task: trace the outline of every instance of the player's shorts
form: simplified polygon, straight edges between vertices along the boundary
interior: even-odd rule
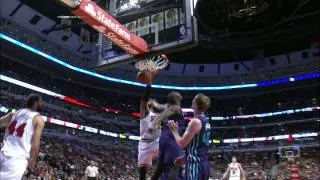
[[[5,156],[1,151],[0,154],[0,179],[7,180],[21,180],[25,172],[27,167],[28,161],[27,159],[12,157]]]
[[[150,167],[152,166],[152,162],[157,156],[158,158],[159,148],[159,139],[149,142],[139,141],[138,150],[139,151],[138,156],[138,166],[145,166]]]
[[[185,180],[208,180],[210,176],[210,168],[208,160],[201,160],[201,161],[196,163],[186,162],[185,169]]]
[[[173,165],[175,165],[174,164],[176,160],[182,157],[184,157],[184,152],[176,142],[171,132],[167,132],[163,134],[162,134],[160,138],[159,145],[159,151],[160,149],[159,156],[159,160],[163,162],[162,163],[168,166]]]

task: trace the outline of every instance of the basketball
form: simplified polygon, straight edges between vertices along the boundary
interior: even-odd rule
[[[147,70],[142,70],[144,71],[139,71],[137,75],[137,79],[141,82],[145,84],[152,84],[153,77],[153,73],[151,71]]]

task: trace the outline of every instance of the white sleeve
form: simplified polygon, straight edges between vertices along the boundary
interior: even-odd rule
[[[89,170],[87,166],[85,173],[87,175]]]

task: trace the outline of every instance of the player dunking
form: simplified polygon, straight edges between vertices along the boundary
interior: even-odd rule
[[[155,172],[151,179],[154,180],[161,178],[162,180],[171,179],[175,180],[184,178],[181,174],[184,156],[182,149],[178,146],[174,138],[167,125],[163,125],[162,132],[160,137],[159,146],[159,162]],[[170,92],[167,98],[168,102],[166,110],[158,116],[156,120],[152,123],[155,124],[152,127],[163,121],[170,119],[175,121],[179,121],[179,124],[183,125],[184,121],[180,105],[182,98],[179,92]]]
[[[242,176],[243,178],[241,179],[245,179],[245,174],[243,169],[240,163],[238,163],[236,157],[232,157],[232,163],[229,164],[227,169],[225,173],[224,174],[222,179],[226,179],[229,173],[229,180],[240,180]]]
[[[15,113],[10,113],[0,118],[0,127],[7,127],[4,138],[3,142],[3,146],[0,153],[0,178],[6,180],[18,180],[22,179],[22,177],[27,167],[31,169],[35,167],[39,151],[40,145],[40,141],[42,132],[44,125],[44,121],[40,114],[41,109],[42,105],[42,98],[38,95],[32,95],[28,96],[27,103],[27,107],[19,110]],[[31,150],[31,156],[29,155]]]
[[[211,102],[209,98],[203,94],[197,94],[193,100],[192,104],[192,108],[195,114],[195,117],[191,119],[183,136],[180,136],[178,132],[178,126],[176,122],[172,121],[169,122],[169,126],[172,133],[177,143],[180,147],[185,149],[186,162],[185,167],[185,180],[208,180],[210,175],[209,164],[207,155],[209,147],[210,131],[210,125],[206,116],[205,115],[206,110],[209,108]]]
[[[146,174],[147,168],[152,167],[152,160],[158,155],[159,143],[159,137],[161,133],[160,123],[151,123],[156,119],[155,108],[159,112],[163,111],[166,107],[165,105],[161,105],[155,102],[156,101],[149,100],[149,93],[151,86],[153,80],[156,75],[160,69],[164,69],[168,64],[169,60],[165,55],[160,55],[160,56],[149,58],[145,60],[139,61],[134,65],[139,71],[137,75],[137,79],[144,84],[148,84],[146,92],[142,99],[141,103],[140,112],[140,136],[141,140],[138,147],[139,151],[138,160],[140,180],[146,179]]]
[[[152,166],[152,161],[156,158],[158,157],[159,143],[159,139],[161,132],[160,126],[161,125],[157,124],[154,130],[150,131],[149,128],[151,122],[155,120],[157,116],[157,112],[161,109],[161,106],[159,105],[154,101],[149,99],[150,90],[151,86],[147,85],[146,91],[141,100],[140,109],[140,135],[141,139],[139,142],[138,150],[139,152],[138,157],[139,175],[139,179],[141,180],[145,180],[146,178],[147,169],[151,168]]]

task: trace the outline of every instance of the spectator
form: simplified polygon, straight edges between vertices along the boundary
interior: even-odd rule
[[[90,165],[86,168],[85,174],[87,179],[90,180],[98,180],[99,175],[98,170],[98,166],[97,168],[94,164],[94,161],[90,161]]]

